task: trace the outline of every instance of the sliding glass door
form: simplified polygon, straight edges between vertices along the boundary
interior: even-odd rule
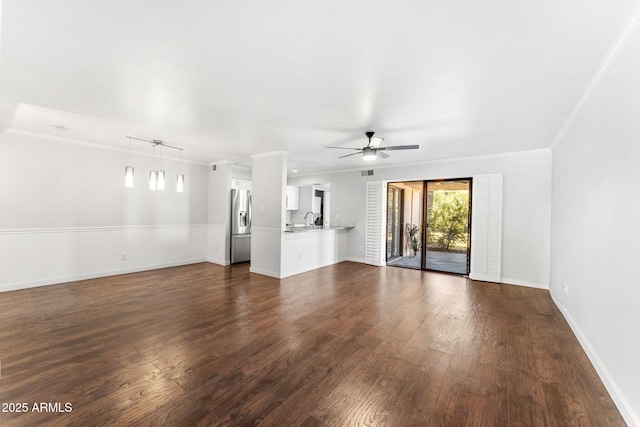
[[[471,178],[461,179],[388,183],[387,206],[387,265],[393,266],[440,271],[461,274],[469,274],[470,256],[471,186]]]

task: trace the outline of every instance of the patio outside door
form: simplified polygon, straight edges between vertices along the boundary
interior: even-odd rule
[[[471,179],[463,179],[432,181],[425,181],[425,208],[426,216],[423,229],[423,241],[422,264],[424,269],[461,274],[468,274],[470,265],[470,229],[471,207]]]

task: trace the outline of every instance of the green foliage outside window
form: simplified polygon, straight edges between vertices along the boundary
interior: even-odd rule
[[[469,204],[469,193],[466,191],[433,191],[433,204],[428,212],[429,222],[429,237],[428,242],[429,246],[435,245],[438,248],[444,251],[451,251],[457,248],[461,249],[466,247],[467,243]]]
[[[409,246],[412,252],[411,256],[415,256],[420,249],[420,245],[419,236],[420,229],[418,225],[412,224],[407,224],[407,228],[408,240]]]

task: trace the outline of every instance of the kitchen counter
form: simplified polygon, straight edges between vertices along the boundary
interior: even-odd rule
[[[315,226],[295,227],[289,226],[285,228],[284,232],[289,233],[313,232],[321,231],[336,230],[349,230],[355,227],[351,226],[332,226],[328,227],[320,226]]]

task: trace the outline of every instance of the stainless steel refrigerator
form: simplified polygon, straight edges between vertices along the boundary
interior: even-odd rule
[[[231,264],[243,262],[250,260],[251,246],[251,192],[247,190],[232,189],[231,196]]]

